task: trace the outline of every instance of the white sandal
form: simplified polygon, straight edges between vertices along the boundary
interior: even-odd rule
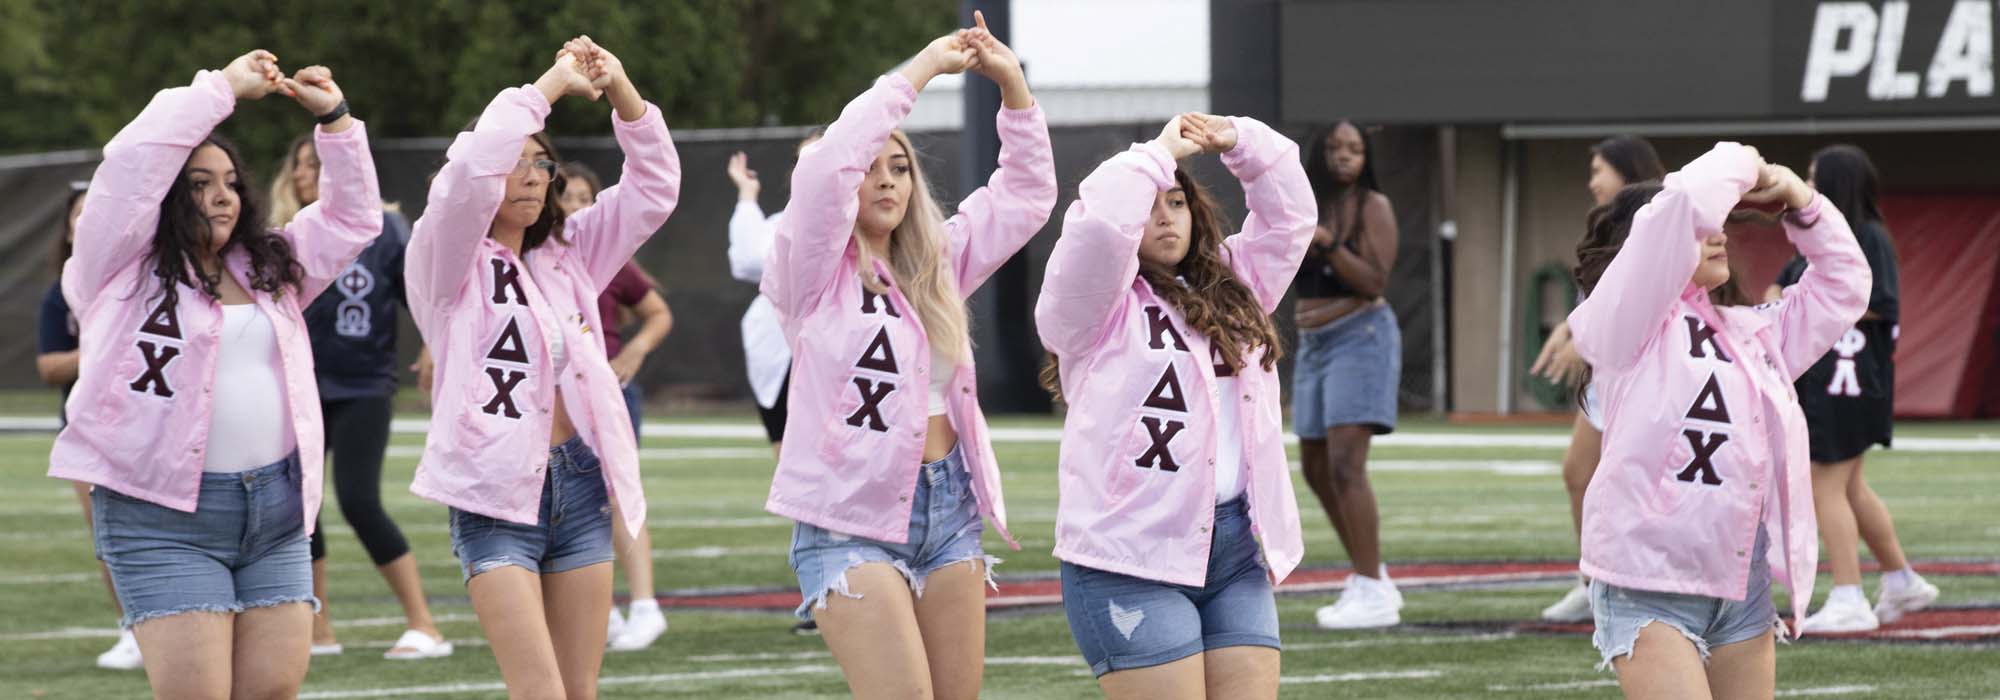
[[[414,629],[409,629],[398,639],[393,647],[383,655],[386,660],[417,660],[439,658],[450,656],[455,651],[452,644]]]

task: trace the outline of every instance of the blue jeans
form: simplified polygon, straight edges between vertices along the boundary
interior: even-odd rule
[[[450,509],[450,531],[453,553],[460,561],[464,580],[506,565],[518,566],[541,574],[559,573],[613,560],[611,510],[599,460],[580,437],[574,437],[551,449],[537,521],[533,526],[511,522],[455,508]]]
[[[320,605],[312,593],[309,548],[304,529],[300,466],[296,454],[278,462],[239,473],[203,473],[196,512],[188,513],[134,498],[100,486],[91,490],[95,552],[109,569],[124,615],[120,623],[126,629],[152,619],[188,612],[238,613],[249,609],[301,602]]]
[[[866,563],[888,563],[906,578],[915,596],[921,598],[928,575],[949,565],[977,560],[986,563],[988,585],[992,585],[991,567],[1000,560],[985,554],[981,542],[984,527],[960,448],[956,447],[945,458],[922,466],[913,498],[907,542],[898,544],[841,534],[802,522],[795,524],[790,559],[804,599],[795,614],[802,620],[812,620],[812,609],[825,607],[827,597],[833,593],[858,600],[861,596],[850,591],[846,573],[854,567]]]
[[[1246,499],[1240,497],[1217,506],[1206,583],[1200,587],[1176,585],[1062,562],[1060,566],[1064,606],[1075,643],[1095,674],[1161,665],[1208,650],[1234,646],[1281,647],[1274,591],[1250,530]]]

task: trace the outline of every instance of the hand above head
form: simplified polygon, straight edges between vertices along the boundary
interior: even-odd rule
[[[285,78],[280,81],[284,92],[316,117],[323,116],[333,111],[344,99],[344,93],[334,80],[330,69],[323,66],[315,65],[298,70],[292,78]]]
[[[1184,115],[1175,117],[1167,123],[1160,134],[1151,142],[1163,147],[1176,161],[1202,152],[1201,143],[1189,137]]]
[[[956,37],[975,54],[975,63],[971,66],[972,70],[1002,86],[1025,85],[1025,75],[1019,59],[1012,49],[992,34],[987,26],[982,12],[974,11],[976,27],[958,30]]]
[[[901,68],[899,72],[916,90],[921,91],[930,80],[938,75],[955,74],[977,67],[979,59],[978,53],[956,31],[935,39]]]
[[[222,69],[222,74],[229,83],[235,98],[254,100],[279,90],[284,76],[277,66],[278,58],[269,51],[258,49],[239,56]]]
[[[1200,113],[1191,112],[1180,115],[1184,128],[1189,130],[1190,138],[1200,143],[1205,152],[1215,154],[1224,153],[1236,146],[1238,135],[1233,122],[1224,117]]]
[[[567,45],[557,54],[553,63],[534,84],[551,103],[564,96],[576,96],[594,101],[604,93],[595,85],[588,64],[595,56],[587,54],[581,56]]]
[[[739,150],[730,157],[727,167],[727,174],[739,192],[739,199],[754,202],[761,190],[761,185],[756,172],[748,167],[746,154]]]
[[[1741,197],[1746,201],[1757,203],[1782,202],[1787,208],[1798,209],[1810,204],[1814,195],[1813,190],[1808,186],[1787,166],[1765,163],[1760,165],[1758,178],[1756,186]]]

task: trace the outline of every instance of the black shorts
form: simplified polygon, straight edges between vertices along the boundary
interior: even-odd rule
[[[1810,437],[1810,459],[1817,463],[1834,463],[1848,460],[1861,455],[1874,445],[1890,446],[1893,426],[1892,401],[1886,398],[1854,397],[1810,397],[1802,394],[1800,403],[1805,415]]]
[[[787,415],[787,407],[790,374],[789,369],[772,407],[758,406],[759,417],[767,433],[768,440],[773,443],[778,443],[782,441]]]

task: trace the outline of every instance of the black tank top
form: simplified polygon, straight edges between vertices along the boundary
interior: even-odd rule
[[[1295,277],[1293,285],[1299,299],[1316,299],[1361,296],[1341,279],[1329,259],[1330,248],[1314,242],[1310,246]],[[1357,210],[1353,225],[1356,230],[1340,245],[1359,256],[1358,240],[1362,234],[1359,212]],[[1333,215],[1337,217],[1337,206]]]

